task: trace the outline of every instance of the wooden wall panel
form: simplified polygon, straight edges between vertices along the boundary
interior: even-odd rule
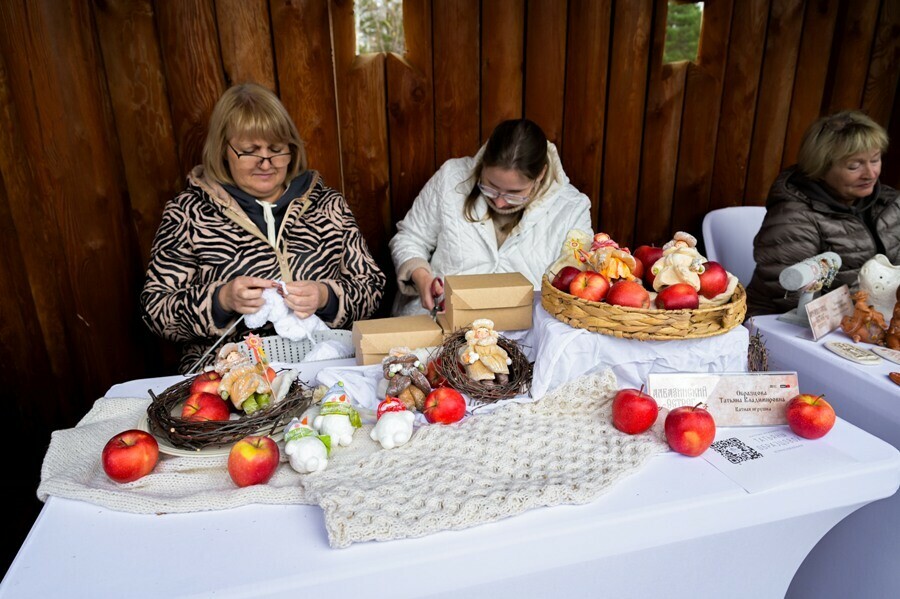
[[[863,97],[862,108],[877,122],[886,127],[888,126],[900,77],[900,3],[896,0],[883,0],[875,35],[870,64]]]
[[[131,216],[143,267],[148,264],[156,226],[161,218],[163,207],[183,186],[183,177],[178,165],[176,147],[151,0],[108,0],[94,3],[94,12],[118,137],[121,142],[121,153],[131,204]]]
[[[435,158],[438,165],[450,158],[471,155],[479,148],[481,138],[480,123],[480,62],[481,58],[480,41],[480,20],[472,17],[479,14],[480,0],[433,0],[435,131]]]
[[[173,125],[178,145],[179,161],[182,173],[186,174],[196,165],[200,163],[210,115],[216,102],[226,88],[217,38],[214,11],[212,0],[184,0],[177,2],[157,2],[157,17],[163,61],[166,73]]]
[[[705,3],[697,63],[688,67],[682,119],[675,194],[673,200],[672,230],[699,231],[701,221],[708,207],[725,68],[732,22],[732,3],[728,2]]]
[[[872,0],[843,3],[839,14],[833,58],[834,66],[826,114],[848,109],[856,109],[861,106],[866,80],[870,55],[874,37],[880,2]]]
[[[642,148],[642,163],[637,201],[637,214],[635,230],[635,245],[650,244],[662,245],[671,238],[671,219],[680,130],[680,122],[683,106],[685,79],[688,66],[687,61],[663,64],[663,58],[666,30],[667,0],[656,0],[649,65],[649,75]]]
[[[482,0],[482,41],[481,74],[482,78],[481,123],[481,141],[485,142],[496,125],[505,120],[521,118],[523,114],[523,104],[525,9],[525,0]]]
[[[570,0],[567,47],[567,81],[565,93],[565,113],[570,116],[564,122],[562,162],[572,183],[591,199],[592,222],[597,231],[606,225],[599,221],[601,171],[606,110],[606,95],[610,38],[611,0],[592,1],[588,0]]]
[[[430,3],[425,0],[408,0],[404,5],[404,28],[406,44],[405,58],[394,54],[387,54],[387,92],[392,200],[391,205],[391,220],[393,224],[403,219],[422,187],[435,172],[434,115],[432,66],[432,20]]]
[[[803,13],[803,0],[772,0],[769,22],[770,34],[767,38],[759,98],[757,106],[753,140],[748,167],[744,203],[752,205],[764,205],[769,188],[781,169],[782,154],[791,100],[791,95],[798,56]]]
[[[277,71],[281,99],[294,120],[305,143],[310,167],[320,172],[327,185],[343,191],[337,112],[329,19],[328,0],[271,0],[272,24]]]
[[[825,87],[833,37],[838,11],[838,0],[811,0],[807,4],[791,102],[790,113],[782,158],[782,168],[796,163],[798,149],[804,132],[820,115]]]
[[[648,73],[647,69],[651,32],[653,0],[642,0],[616,4],[614,15],[615,28],[613,34],[610,62],[608,102],[607,112],[615,117],[607,120],[605,140],[601,212],[601,230],[609,234],[622,245],[634,246],[635,206],[633,201],[624,202],[621,198],[635,198],[639,189],[641,148]]]
[[[227,85],[250,82],[259,84],[277,93],[270,25],[269,4],[267,0],[215,0],[215,15]]]
[[[529,0],[527,7],[525,42],[525,72],[524,111],[525,117],[537,123],[542,128],[548,139],[559,147],[561,143],[563,122],[566,66],[567,8],[567,0]]]

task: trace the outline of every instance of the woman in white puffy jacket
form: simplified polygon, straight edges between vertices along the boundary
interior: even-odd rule
[[[398,223],[398,232],[389,243],[400,289],[393,311],[396,316],[430,311],[434,305],[433,292],[441,293],[440,284],[432,291],[433,279],[447,275],[521,272],[539,290],[544,270],[557,259],[567,232],[574,227],[591,233],[590,200],[571,184],[563,169],[556,147],[548,141],[539,126],[527,119],[500,122],[476,156],[448,160],[423,188],[406,217]]]

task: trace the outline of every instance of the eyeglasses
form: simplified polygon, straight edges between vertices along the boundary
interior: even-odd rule
[[[530,197],[530,191],[528,195],[523,196],[507,193],[503,193],[478,181],[477,186],[484,196],[492,200],[502,198],[511,205],[516,206],[522,205],[528,201]],[[534,186],[534,182],[532,182],[532,190]]]
[[[268,160],[271,166],[275,168],[283,168],[289,164],[292,156],[291,152],[279,153],[268,156],[262,156],[254,153],[240,152],[229,143],[228,144],[229,148],[233,151],[240,162],[248,165],[258,166],[262,166],[264,162]]]

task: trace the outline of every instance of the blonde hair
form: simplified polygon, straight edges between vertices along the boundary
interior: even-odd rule
[[[287,168],[286,183],[308,168],[304,144],[293,121],[277,96],[266,88],[252,83],[245,83],[233,86],[224,92],[217,102],[210,118],[209,127],[202,154],[202,162],[205,172],[217,181],[234,185],[226,155],[228,139],[241,136],[259,137],[272,143],[284,143],[290,148],[291,160]]]
[[[886,131],[869,117],[858,111],[844,111],[820,118],[809,127],[804,134],[798,153],[798,169],[810,179],[822,179],[833,165],[854,154],[876,150],[883,152],[887,150],[889,140]]]

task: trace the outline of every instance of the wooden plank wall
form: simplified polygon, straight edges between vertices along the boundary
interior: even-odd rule
[[[347,196],[375,256],[390,271],[387,242],[424,182],[445,159],[474,153],[501,119],[526,116],[537,121],[559,148],[570,179],[591,198],[594,224],[625,245],[666,241],[677,228],[698,233],[703,214],[716,207],[763,203],[771,179],[793,160],[804,128],[819,115],[843,108],[863,108],[900,138],[900,0],[707,0],[697,60],[663,65],[666,0],[404,0],[407,53],[356,55],[353,0],[10,0],[0,3],[0,215],[3,225],[0,265],[3,384],[17,404],[13,426],[46,442],[50,430],[71,425],[105,389],[117,381],[173,371],[171,349],[149,336],[138,318],[138,298],[151,243],[165,202],[179,190],[189,169],[198,163],[211,108],[224,89],[236,82],[255,81],[279,93],[305,139],[312,166]],[[886,156],[884,181],[900,184],[900,151]],[[43,400],[32,401],[36,377],[40,378]]]

